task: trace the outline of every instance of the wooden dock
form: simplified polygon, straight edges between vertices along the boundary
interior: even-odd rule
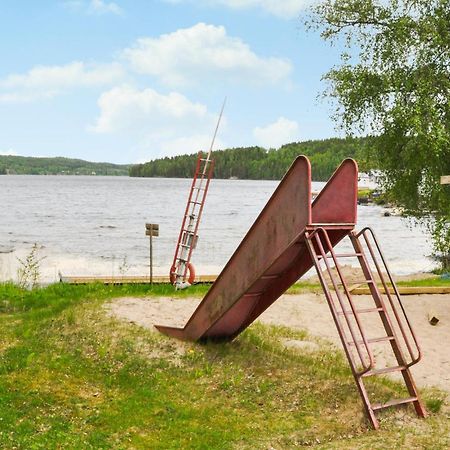
[[[59,281],[63,283],[83,285],[85,284],[100,283],[107,285],[139,284],[150,284],[149,276],[75,276],[65,276],[60,273]],[[201,275],[196,277],[196,284],[214,283],[218,275]],[[153,276],[153,284],[170,284],[169,276]]]
[[[108,285],[139,284],[150,284],[149,276],[72,276],[65,276],[60,273],[59,282],[75,285],[81,285],[97,283]],[[450,286],[397,286],[398,290],[401,295],[441,294],[450,294]],[[371,295],[368,286],[357,284],[349,287],[352,295]],[[215,282],[217,275],[201,275],[196,278],[196,284],[209,284]],[[153,276],[153,284],[170,284],[169,276]],[[393,288],[389,287],[390,293],[394,294]],[[382,293],[384,292],[382,286],[378,286]]]
[[[450,286],[397,286],[400,295],[410,295],[433,294],[450,294]],[[370,295],[370,289],[365,286],[356,286],[350,289],[351,294],[356,295]],[[390,294],[395,294],[395,293],[392,287],[389,287]],[[380,292],[384,293],[383,287],[379,286]]]

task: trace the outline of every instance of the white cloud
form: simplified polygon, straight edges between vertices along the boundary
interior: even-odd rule
[[[66,8],[72,12],[84,12],[91,15],[101,15],[108,14],[121,15],[123,14],[123,10],[117,3],[113,2],[109,2],[102,0],[94,0],[88,1],[84,0],[69,0],[62,3]]]
[[[283,117],[279,117],[278,120],[264,127],[256,127],[253,131],[253,135],[257,141],[258,144],[266,148],[278,148],[282,145],[299,139],[299,127],[297,122],[287,119]]]
[[[164,83],[171,86],[181,86],[216,78],[222,81],[243,82],[254,84],[283,82],[287,80],[292,70],[292,65],[289,60],[271,57],[265,58],[257,55],[239,38],[228,36],[225,27],[199,23],[189,28],[183,29],[155,38],[142,38],[137,41],[134,46],[123,51],[123,56],[130,62],[133,69],[139,73],[152,75],[157,77]]]
[[[298,17],[302,10],[303,10],[314,1],[312,0],[201,0],[204,4],[213,6],[222,5],[234,9],[244,9],[257,8],[261,9],[265,12],[284,19],[292,19]],[[193,3],[193,0],[166,0],[167,3],[179,3],[188,2]]]
[[[166,95],[161,94],[150,88],[141,90],[126,85],[113,88],[101,95],[98,101],[100,113],[94,124],[87,129],[92,132],[103,134],[110,134],[129,139],[142,155],[152,154],[142,158],[147,160],[151,158],[194,152],[208,149],[215,123],[216,117],[208,112],[205,105],[193,102],[180,93],[173,92]]]
[[[96,64],[86,64],[82,62],[73,62],[66,65],[58,66],[36,66],[24,74],[12,74],[0,80],[0,102],[25,102],[39,99],[52,97],[70,88],[84,87],[105,86],[120,81],[124,76],[124,72],[122,67],[119,63],[106,64],[102,65]]]
[[[181,124],[188,129],[198,121],[203,120],[207,117],[207,107],[201,104],[191,102],[181,94],[173,92],[167,95],[163,95],[150,88],[142,90],[138,90],[130,86],[115,87],[101,95],[98,101],[100,109],[100,115],[91,130],[100,133],[107,133],[135,129],[149,130],[150,134],[159,135],[172,134],[169,130],[174,130]]]

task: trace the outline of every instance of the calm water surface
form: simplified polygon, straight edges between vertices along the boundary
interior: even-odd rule
[[[54,281],[58,279],[58,272],[68,275],[119,275],[124,272],[128,275],[144,275],[148,273],[149,244],[145,232],[145,222],[159,223],[161,235],[154,240],[154,259],[155,273],[166,275],[171,264],[191,181],[187,179],[61,176],[0,176],[0,199],[2,207],[2,217],[0,221],[0,279],[15,279],[19,258],[24,258],[36,241],[41,247],[39,255],[46,258],[41,262],[43,281]],[[198,274],[219,273],[278,184],[274,181],[234,180],[212,180],[200,228],[198,247],[192,256]],[[433,262],[428,256],[432,251],[425,235],[417,228],[412,229],[399,217],[383,217],[383,208],[376,206],[361,206],[358,210],[358,229],[368,225],[374,228],[394,273],[404,274],[428,270],[433,267]],[[324,183],[313,183],[313,190],[319,190]]]

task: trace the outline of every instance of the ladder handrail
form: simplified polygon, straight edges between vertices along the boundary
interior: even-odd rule
[[[407,368],[420,361],[422,357],[422,352],[415,334],[407,315],[401,300],[400,294],[389,269],[386,261],[376,238],[374,231],[369,227],[365,227],[354,236],[357,238],[363,236],[377,270],[386,295],[389,301],[398,325],[411,358],[411,362],[406,364]],[[379,254],[394,291],[396,297],[402,311],[404,319],[406,322],[417,351],[417,356],[415,356],[403,326],[402,321],[399,316],[397,308],[393,300],[372,247],[367,236],[368,231],[371,235]]]
[[[368,343],[356,309],[352,300],[350,292],[346,284],[333,249],[333,246],[325,229],[320,226],[310,233],[307,233],[308,240],[314,237],[327,270],[345,319],[359,357],[363,370],[357,372],[355,366],[355,373],[361,375],[367,372],[373,368],[375,364],[373,355]],[[319,233],[323,233],[328,250],[332,256],[336,268],[344,288],[345,293],[349,303],[355,319],[359,333],[362,339],[369,361],[367,366],[366,359],[362,354],[358,339],[356,337],[349,317],[338,287],[331,270],[327,257],[320,238]],[[323,287],[328,290],[322,274],[319,270],[317,271]],[[314,250],[313,258],[317,263],[316,267],[320,270],[320,263],[317,259],[317,256]],[[332,302],[330,302],[337,321],[337,312]],[[340,329],[341,338],[344,342],[345,335],[344,331]],[[349,344],[343,342],[344,348]]]
[[[397,335],[397,331],[393,323],[393,318],[386,307],[386,303],[384,298],[376,283],[376,279],[374,277],[372,268],[370,266],[366,252],[359,238],[355,237],[354,233],[350,233],[349,236],[355,250],[360,254],[359,259],[361,268],[367,281],[368,277],[371,281],[370,289],[371,295],[377,305],[382,308],[382,313],[380,313],[380,318],[386,331],[387,335],[392,337],[391,346],[399,365],[406,366],[406,361]],[[374,256],[371,252],[372,262],[374,258]]]
[[[400,404],[412,403],[419,417],[426,417],[426,411],[421,401],[409,367],[420,359],[421,354],[414,332],[406,314],[397,289],[380,248],[372,230],[368,227],[357,233],[353,230],[347,231],[346,235],[352,242],[355,253],[346,253],[342,255],[335,253],[333,243],[339,242],[340,236],[329,235],[325,228],[319,227],[307,230],[305,234],[305,241],[326,297],[339,335],[351,368],[368,417],[375,429],[379,428],[379,423],[375,415],[375,411]],[[367,339],[359,321],[359,313],[365,309],[355,309],[354,304],[338,260],[341,256],[353,256],[357,258],[370,289],[377,308],[366,310],[366,312],[378,312],[386,333],[386,337]],[[401,372],[409,397],[391,400],[387,402],[373,403],[369,396],[363,380],[366,376],[381,375],[390,372]],[[386,281],[381,272],[379,263],[369,239],[369,231],[384,264],[412,336],[419,352],[419,357],[415,359],[412,350],[396,305],[387,288]],[[379,369],[375,368],[375,358],[369,344],[389,340],[398,365]],[[374,277],[376,273],[368,264],[371,259],[375,265],[388,297],[392,312],[388,308],[388,302],[383,297]],[[400,333],[395,332],[399,327],[413,361],[407,365],[400,347]],[[361,354],[365,349],[370,360],[370,367],[363,370],[357,370],[355,360],[359,357],[364,368],[366,359]],[[331,271],[332,267],[331,258],[340,279],[348,302],[339,290],[337,282],[338,278]],[[357,340],[348,319],[353,315],[352,324],[358,328],[362,340]],[[359,239],[360,235],[364,235],[365,247]],[[359,355],[350,350],[354,345]],[[324,279],[327,272],[331,281]],[[330,291],[334,287],[336,296]],[[321,263],[321,259],[325,263],[325,269]],[[342,311],[338,311],[339,303]],[[339,317],[344,316],[345,321]],[[391,317],[394,313],[395,319]],[[344,301],[347,307],[343,306]]]

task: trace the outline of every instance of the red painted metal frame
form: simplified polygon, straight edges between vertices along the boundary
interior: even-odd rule
[[[317,198],[311,203],[311,176],[310,163],[306,157],[301,156],[296,159],[261,213],[205,297],[182,329],[157,325],[158,330],[170,336],[185,340],[215,339],[220,340],[231,340],[247,327],[309,269],[315,266],[368,417],[374,429],[380,427],[374,412],[387,407],[408,403],[412,403],[419,417],[426,417],[426,412],[408,367],[420,360],[421,354],[415,334],[407,317],[396,288],[373,232],[367,228],[356,234],[353,230],[356,223],[357,207],[357,186],[358,170],[356,162],[350,159],[344,161],[335,172]],[[401,372],[410,397],[405,399],[398,399],[379,404],[372,404],[363,382],[363,377],[382,374],[390,372]],[[371,292],[375,307],[359,309],[353,300],[338,260],[343,257],[354,257],[358,259],[363,274]],[[385,341],[390,344],[399,366],[375,369],[375,357],[369,344]],[[362,313],[378,313],[387,335],[368,339],[359,316]],[[335,253],[334,248],[346,236],[351,240],[355,253],[347,254]],[[377,285],[369,263],[369,255],[383,284],[388,303],[384,301],[383,296]],[[376,249],[395,292],[396,302],[390,293],[374,248]],[[406,361],[401,348],[401,341],[405,344],[411,360]],[[336,269],[339,281],[334,274],[332,267]],[[329,278],[331,286],[325,277],[326,272]],[[322,271],[321,262],[326,266]],[[390,305],[392,312],[385,306]],[[369,251],[367,256],[364,247]]]
[[[319,257],[325,264],[325,271],[329,274],[332,288],[337,299],[341,311],[346,311],[346,298],[351,309],[349,314],[342,314],[345,320],[345,324],[351,336],[351,340],[354,344],[363,370],[358,371],[356,363],[348,348],[346,334],[343,327],[338,318],[338,311],[333,300],[333,296],[323,275],[323,271],[319,269],[318,273],[319,279],[328,301],[331,311],[334,320],[349,361],[352,360],[352,370],[356,376],[360,376],[368,372],[374,365],[374,358],[366,337],[355,305],[350,294],[348,286],[347,286],[327,231],[324,228],[320,227],[307,234],[307,239],[312,242],[310,249],[310,253],[315,263],[315,267],[320,267]],[[337,281],[332,274],[332,269],[329,259],[332,259],[343,288],[342,294]],[[355,318],[355,324],[352,323],[352,318]]]
[[[173,261],[170,271],[170,279],[176,273],[176,269],[180,256],[182,245],[187,233],[186,226],[190,208],[198,202],[200,195],[200,207],[197,215],[195,227],[191,234],[192,234],[192,239],[196,239],[198,229],[204,206],[205,200],[214,169],[214,160],[206,160],[210,164],[206,171],[202,171],[201,168],[202,163],[206,161],[203,157],[202,152],[199,152],[195,170],[184,214]],[[183,281],[186,281],[188,267],[192,256],[194,245],[192,245],[189,250],[183,275]],[[206,183],[203,189],[203,193],[201,195],[197,185],[198,181],[203,182],[206,178]],[[194,201],[193,199],[195,190],[197,190]]]
[[[370,228],[365,228],[359,233],[352,231],[347,234],[356,253],[335,254],[326,228],[317,228],[306,233],[306,244],[315,263],[316,269],[353,374],[368,418],[375,429],[380,428],[375,412],[388,407],[412,403],[419,417],[426,417],[426,411],[419,395],[409,368],[420,360],[421,352],[414,333],[398,294],[395,302],[390,293],[374,248],[378,249],[378,254],[384,265],[383,271],[387,273],[394,291],[399,294],[373,232]],[[376,404],[371,401],[363,381],[365,377],[385,374],[399,371],[403,378],[409,397]],[[366,282],[369,287],[375,307],[363,308],[356,306],[346,282],[338,260],[347,257],[357,258]],[[371,314],[377,314],[386,333],[382,336],[368,339],[360,320],[360,314]],[[376,368],[376,361],[370,345],[385,342],[389,344],[396,363],[387,367]],[[370,260],[383,285],[384,294],[378,287],[371,267]],[[406,347],[410,356],[409,363],[405,358],[402,347]],[[336,279],[329,260],[333,261],[340,283]],[[356,355],[352,353],[352,348],[356,349]],[[322,270],[321,262],[326,266]],[[383,295],[387,297],[387,303]],[[329,281],[325,278],[326,273]]]
[[[209,338],[231,340],[250,324],[294,283],[314,265],[305,244],[305,232],[315,226],[314,222],[329,220],[330,215],[328,211],[331,203],[334,220],[328,225],[334,229],[329,233],[334,246],[354,227],[356,216],[357,166],[355,161],[349,159],[344,161],[311,206],[311,172],[309,160],[304,156],[299,156],[294,162],[259,216],[217,279],[184,328],[156,326],[162,333],[185,340],[195,340]]]
[[[404,361],[408,368],[420,361],[422,357],[422,352],[416,335],[410,322],[403,305],[398,289],[388,268],[386,260],[377,241],[373,230],[367,226],[359,232],[355,234],[355,238],[363,237],[372,259],[373,260],[383,288],[384,293],[387,297],[390,304],[401,333],[412,361],[408,362]],[[384,267],[384,271],[387,275],[390,283],[394,291],[394,297],[390,292],[385,276],[377,257],[377,253]],[[409,338],[412,338],[415,348],[413,349]],[[370,242],[372,241],[377,251],[376,253]],[[397,308],[400,307],[402,314],[401,316]],[[407,330],[403,324],[403,320],[406,322]]]
[[[180,249],[180,245],[182,241],[186,226],[186,222],[187,220],[189,207],[192,199],[194,188],[200,168],[202,154],[199,152],[198,156],[195,170],[190,189],[186,206],[179,235],[174,256],[173,262],[171,268],[171,276],[173,270],[175,270],[177,262]],[[184,275],[186,277],[186,271]]]
[[[194,239],[197,239],[200,220],[202,215],[206,197],[214,169],[215,164],[214,160],[209,160],[210,165],[205,173],[201,172],[200,180],[204,180],[206,176],[206,182],[202,196],[198,188],[195,198],[194,202],[198,202],[200,194],[201,196],[200,207],[198,213],[195,227],[193,233]],[[191,259],[193,251],[195,247],[193,244],[189,250],[188,258],[187,263],[189,264]],[[199,154],[200,167],[201,169],[201,162],[206,160],[201,157],[202,153]],[[186,267],[184,275],[184,279],[186,278],[187,266]],[[195,182],[191,188],[195,191]],[[192,194],[189,200],[192,201]],[[196,177],[196,181],[200,178]]]

